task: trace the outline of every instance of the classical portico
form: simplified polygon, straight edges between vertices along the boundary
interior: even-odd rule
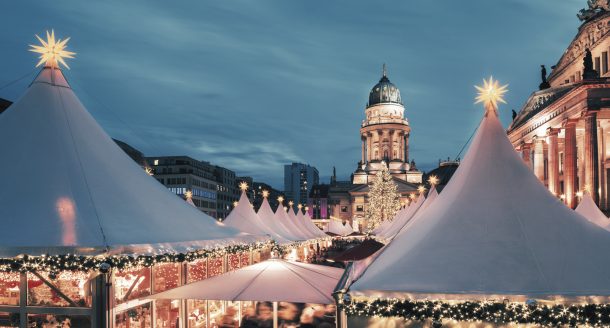
[[[574,208],[583,192],[588,192],[603,210],[610,209],[608,176],[610,172],[610,79],[608,54],[610,50],[610,12],[603,8],[590,3],[590,8],[581,10],[580,18],[584,21],[578,33],[547,79],[544,67],[539,91],[533,93],[512,123],[508,130],[509,138],[526,163],[551,192],[564,201],[569,207]]]

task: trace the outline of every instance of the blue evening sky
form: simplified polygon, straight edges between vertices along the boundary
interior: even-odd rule
[[[0,87],[25,75],[20,81],[0,89],[0,97],[15,101],[34,77],[35,54],[27,52],[28,44],[36,42],[33,36],[53,27],[58,37],[70,36],[69,49],[78,53],[66,75],[83,103],[110,135],[127,142],[148,155],[186,155],[230,168],[242,175],[249,175],[283,189],[283,164],[298,161],[317,166],[325,183],[336,165],[340,179],[348,179],[360,157],[359,127],[370,88],[379,80],[382,63],[387,63],[389,79],[399,87],[411,126],[410,155],[424,171],[434,168],[440,158],[455,157],[475,128],[482,115],[482,106],[472,104],[475,94],[473,86],[490,75],[509,85],[508,104],[500,107],[505,126],[510,120],[510,110],[520,108],[528,96],[539,84],[539,64],[554,65],[577,32],[579,24],[576,13],[587,4],[585,0],[534,0],[290,1],[6,1],[1,3],[0,37],[3,45],[0,66]]]

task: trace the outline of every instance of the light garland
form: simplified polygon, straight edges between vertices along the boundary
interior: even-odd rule
[[[70,254],[60,255],[45,255],[37,256],[25,255],[13,258],[0,258],[0,272],[16,272],[39,271],[59,273],[65,271],[86,271],[97,270],[104,272],[114,269],[121,271],[133,268],[144,267],[151,267],[156,264],[163,263],[192,262],[197,260],[218,257],[226,255],[259,250],[267,248],[274,249],[277,245],[274,240],[252,244],[244,244],[232,245],[210,249],[204,249],[182,253],[168,253],[156,255],[137,255],[87,256]]]
[[[496,324],[530,324],[546,326],[560,326],[567,325],[573,327],[579,325],[594,326],[601,327],[610,325],[610,304],[545,305],[534,302],[518,303],[483,301],[468,301],[457,303],[451,303],[443,301],[418,301],[394,299],[377,299],[368,301],[359,301],[343,303],[339,302],[339,306],[350,316],[401,317],[407,320],[421,321],[430,320],[434,322],[441,322],[445,320],[463,322],[486,322]]]

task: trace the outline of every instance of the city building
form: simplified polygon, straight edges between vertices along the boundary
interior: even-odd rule
[[[388,78],[385,64],[384,63],[381,80],[370,90],[369,99],[365,109],[365,118],[362,122],[360,130],[361,146],[361,159],[353,176],[353,184],[368,184],[383,165],[388,166],[391,175],[399,179],[411,183],[422,183],[422,172],[417,170],[413,161],[409,163],[409,138],[411,129],[408,121],[404,114],[405,110],[399,90]]]
[[[308,213],[311,218],[315,220],[325,220],[330,219],[331,210],[329,202],[329,196],[330,184],[317,184],[319,185],[314,185],[311,189],[307,206]]]
[[[439,194],[448,183],[455,172],[458,168],[460,163],[458,160],[452,160],[448,159],[444,161],[439,160],[439,164],[438,167],[424,174],[424,182],[429,190],[430,186],[429,180],[432,176],[436,178],[437,182],[435,186]]]
[[[233,208],[233,203],[239,199],[239,192],[238,185],[239,181],[237,180],[235,172],[229,169],[219,166],[213,165],[214,176],[217,183],[217,219],[225,219]]]
[[[218,184],[215,172],[215,167],[206,162],[199,161],[187,156],[163,156],[161,157],[147,157],[145,158],[155,178],[172,192],[184,198],[187,191],[192,191],[192,201],[200,210],[217,219]]]
[[[319,184],[319,173],[316,168],[307,164],[297,163],[293,163],[284,166],[284,192],[287,198],[287,201],[292,201],[296,204],[308,204],[309,191],[313,185]]]
[[[255,211],[258,211],[264,199],[263,194],[266,191],[268,194],[267,198],[271,208],[275,210],[279,204],[277,199],[281,196],[286,198],[285,194],[281,191],[274,188],[270,185],[266,183],[262,182],[254,181],[252,177],[246,176],[236,178],[238,184],[242,181],[247,183],[249,187],[247,194],[250,201],[253,204]]]
[[[513,120],[507,131],[510,140],[525,162],[548,189],[573,209],[577,204],[579,195],[584,192],[589,192],[601,209],[606,210],[610,208],[609,200],[610,186],[608,179],[610,175],[610,79],[608,55],[610,51],[610,6],[607,1],[588,1],[588,8],[581,10],[578,16],[582,22],[575,37],[553,67],[548,78],[545,66],[541,67],[541,82],[538,90],[532,93],[518,113],[513,113]]]
[[[123,141],[116,139],[113,138],[113,141],[133,160],[139,165],[146,169],[147,165],[147,164],[144,156],[142,152]]]
[[[385,65],[384,64],[381,78],[369,93],[369,99],[365,109],[365,117],[360,126],[361,152],[361,158],[350,181],[338,181],[334,169],[328,190],[327,202],[329,209],[329,216],[350,222],[353,227],[365,227],[365,215],[368,199],[369,185],[373,182],[375,175],[383,165],[387,165],[397,187],[402,202],[406,203],[412,194],[417,193],[418,185],[422,183],[423,173],[417,169],[415,161],[409,158],[409,139],[411,128],[405,114],[405,108],[399,90],[389,79]]]

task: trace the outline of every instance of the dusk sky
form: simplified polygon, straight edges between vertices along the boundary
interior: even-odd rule
[[[507,104],[499,107],[505,127],[510,121],[511,109],[518,110],[540,82],[540,64],[546,64],[549,72],[576,34],[580,23],[575,14],[587,5],[585,0],[494,0],[382,1],[228,1],[35,1],[3,2],[0,35],[3,43],[0,67],[0,97],[15,101],[35,77],[37,56],[26,49],[37,41],[33,36],[54,28],[57,38],[72,37],[67,48],[77,53],[65,74],[83,104],[112,137],[125,141],[148,155],[186,155],[235,170],[238,175],[249,175],[283,190],[283,165],[295,161],[317,166],[323,183],[327,181],[335,165],[340,179],[348,179],[361,156],[359,129],[370,89],[380,79],[382,63],[388,65],[388,77],[400,90],[411,127],[410,154],[420,169],[429,170],[437,166],[439,158],[455,157],[475,129],[483,113],[482,105],[474,105],[475,85],[491,75],[509,86]]]

